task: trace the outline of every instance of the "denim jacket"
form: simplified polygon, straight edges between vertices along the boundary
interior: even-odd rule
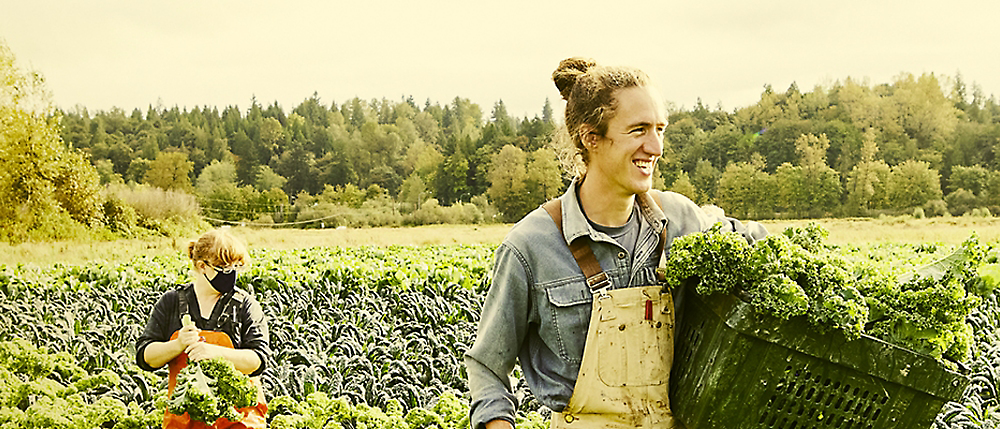
[[[518,360],[529,387],[540,403],[555,411],[562,411],[568,403],[578,375],[590,321],[592,297],[583,274],[566,243],[578,239],[590,240],[592,250],[612,283],[612,288],[637,287],[657,284],[655,269],[660,265],[659,240],[663,228],[667,228],[666,254],[672,240],[679,236],[707,229],[718,221],[726,222],[752,240],[751,235],[738,221],[710,216],[690,200],[680,194],[653,190],[637,198],[640,215],[640,229],[632,263],[626,260],[626,251],[612,237],[593,229],[579,206],[575,181],[562,196],[563,235],[543,208],[532,211],[514,226],[495,253],[491,285],[484,302],[476,340],[465,356],[471,396],[471,422],[474,429],[495,418],[513,422],[517,405],[509,376]],[[754,224],[753,238],[767,233],[761,226]],[[660,198],[662,211],[651,198]]]

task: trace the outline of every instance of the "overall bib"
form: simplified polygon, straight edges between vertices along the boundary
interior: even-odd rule
[[[220,418],[211,425],[191,420],[188,414],[176,415],[166,410],[163,425],[163,429],[236,429],[245,428],[262,429],[267,427],[266,415],[267,407],[263,391],[258,378],[255,377],[251,379],[257,387],[257,405],[236,410],[244,416],[239,422],[233,422],[225,418]],[[169,362],[168,397],[172,395],[180,370],[187,366],[187,353],[182,353]],[[204,342],[229,348],[234,348],[232,340],[225,332],[202,330],[200,334]],[[188,312],[186,299],[182,293],[180,301],[181,315]],[[180,331],[176,331],[171,335],[170,340],[176,339]]]
[[[579,374],[567,407],[561,412],[552,412],[551,429],[639,428],[680,429],[684,426],[675,421],[669,407],[668,386],[673,355],[674,308],[671,293],[658,285],[607,290],[610,283],[589,246],[581,240],[574,240],[570,247],[585,276],[593,293],[592,311]],[[561,232],[561,208],[558,203],[548,204],[542,205],[553,218]],[[661,254],[665,239],[665,230],[661,242]]]

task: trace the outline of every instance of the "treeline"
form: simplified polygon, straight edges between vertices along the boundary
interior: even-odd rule
[[[0,42],[0,240],[12,242],[98,235],[176,234],[185,228],[202,229],[202,221],[312,227],[400,225],[513,221],[566,188],[552,105],[546,100],[539,116],[518,118],[510,115],[501,100],[488,111],[460,96],[445,104],[383,99],[324,102],[316,93],[288,111],[278,104],[263,105],[253,100],[248,109],[204,107],[186,108],[154,106],[127,112],[117,109],[92,113],[82,106],[64,112],[54,108],[40,73],[20,69],[8,48]],[[738,218],[906,215],[923,216],[1000,213],[1000,103],[960,78],[902,74],[891,83],[875,84],[848,79],[802,93],[795,84],[781,93],[766,85],[757,104],[730,111],[702,105],[671,110],[655,186],[680,192],[703,204],[716,204]]]
[[[541,116],[518,118],[509,115],[502,100],[495,103],[486,121],[480,106],[458,97],[445,106],[427,101],[420,107],[411,98],[398,101],[355,99],[326,105],[316,93],[288,112],[276,103],[266,107],[254,101],[245,113],[237,107],[187,109],[150,107],[144,112],[137,109],[128,114],[118,108],[91,115],[84,107],[62,113],[63,140],[88,154],[103,183],[143,184],[196,194],[206,217],[217,220],[313,227],[383,225],[514,220],[561,190],[564,181],[550,143],[555,126],[548,100],[543,107]]]
[[[254,101],[245,113],[237,107],[187,109],[154,107],[129,113],[116,109],[91,115],[82,107],[63,114],[63,139],[88,153],[103,182],[140,183],[197,194],[205,215],[213,219],[267,223],[297,223],[311,226],[407,224],[446,222],[514,221],[565,186],[551,138],[556,127],[550,102],[546,101],[540,117],[511,117],[500,100],[485,118],[480,106],[458,97],[445,106],[426,102],[355,99],[325,104],[316,93],[288,112],[276,103],[265,107]],[[970,88],[959,77],[944,82],[933,74],[905,75],[888,84],[871,85],[850,79],[803,93],[794,84],[783,93],[766,86],[757,104],[730,112],[701,105],[671,111],[656,186],[681,192],[702,204],[714,203],[735,216],[751,218],[841,216],[871,216],[879,213],[933,215],[997,212],[1000,207],[1000,163],[995,155],[1000,143],[1000,105],[977,86]]]
[[[794,84],[783,93],[766,86],[758,103],[729,113],[719,109],[712,110],[699,103],[692,109],[672,113],[667,131],[668,153],[660,167],[669,186],[702,203],[714,203],[735,215],[748,218],[842,216],[869,216],[884,213],[926,215],[996,213],[1000,208],[1000,158],[1000,105],[993,96],[987,98],[978,85],[967,86],[960,76],[943,82],[931,73],[916,77],[905,73],[889,84],[870,85],[851,79],[804,93]]]

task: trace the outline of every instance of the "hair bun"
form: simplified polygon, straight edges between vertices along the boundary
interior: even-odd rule
[[[559,65],[552,75],[553,80],[563,99],[568,101],[573,87],[579,76],[585,73],[591,68],[596,66],[596,62],[592,59],[579,57],[572,57],[561,61]]]

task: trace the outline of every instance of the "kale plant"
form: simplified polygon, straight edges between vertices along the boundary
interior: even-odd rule
[[[179,372],[175,389],[167,404],[168,409],[172,414],[180,415],[187,412],[191,419],[211,425],[218,419],[223,417],[231,421],[239,421],[242,417],[236,408],[245,408],[256,404],[257,394],[256,387],[247,376],[237,370],[231,362],[223,358],[213,358],[190,363]]]
[[[665,270],[667,284],[675,288],[693,283],[698,294],[729,293],[739,296],[758,312],[785,320],[802,315],[821,332],[836,330],[851,338],[858,338],[863,333],[930,355],[940,360],[967,361],[974,341],[972,328],[965,322],[970,313],[1000,282],[1000,267],[994,254],[973,235],[950,256],[910,272],[899,273],[868,258],[849,259],[824,242],[827,232],[815,223],[802,228],[788,228],[781,234],[770,235],[750,246],[739,234],[720,232],[718,227],[674,239]]]

